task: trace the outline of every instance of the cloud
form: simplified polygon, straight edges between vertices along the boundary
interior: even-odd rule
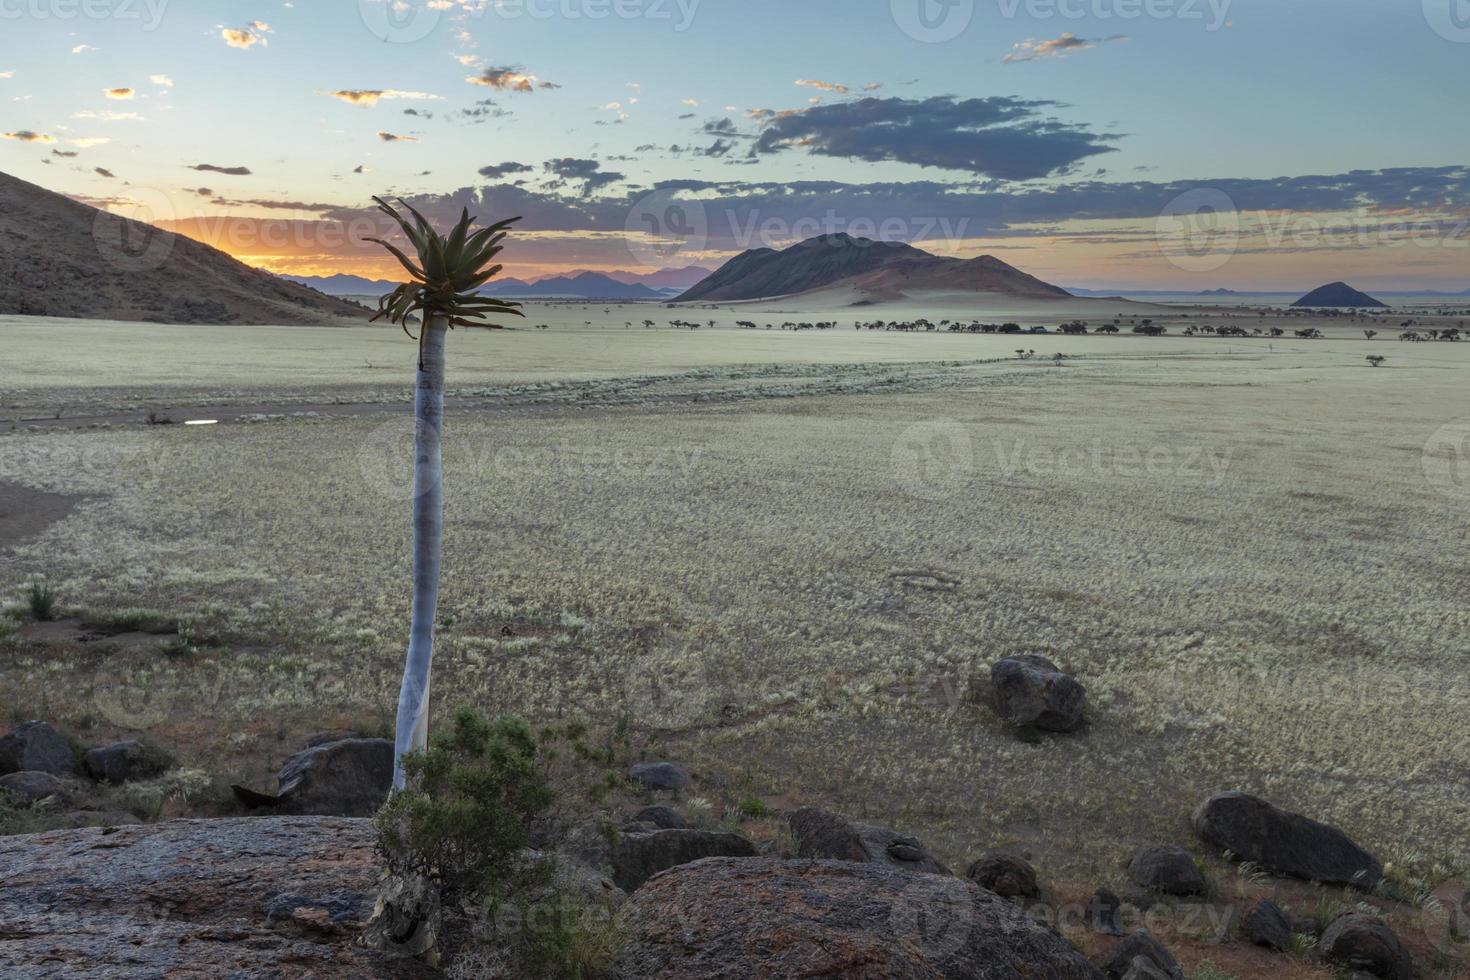
[[[557,84],[539,80],[534,75],[528,74],[521,68],[512,66],[487,66],[477,75],[465,78],[468,83],[501,91],[529,93],[538,88],[543,90],[561,88]]]
[[[15,70],[8,70],[6,71],[0,72],[0,80],[8,79],[13,78],[15,74]]]
[[[106,178],[115,178],[115,174],[105,168],[99,167],[95,167],[94,172],[99,175]]]
[[[52,156],[64,158],[74,158],[79,155],[76,151],[65,151],[57,149],[52,149],[51,154]]]
[[[161,87],[169,88],[173,87],[174,83],[170,75],[164,74],[153,74],[149,76],[150,82],[155,85]]]
[[[377,135],[379,139],[385,142],[419,142],[418,137],[407,135],[400,135],[384,131],[379,131]]]
[[[206,163],[190,165],[188,169],[203,172],[210,172],[234,176],[246,176],[252,173],[246,166],[222,166]]]
[[[67,140],[71,145],[85,149],[105,144],[111,142],[110,138],[102,137],[86,137]]]
[[[1041,116],[1041,110],[1058,106],[1055,102],[996,97],[960,100],[948,95],[920,100],[868,97],[844,103],[775,113],[766,119],[765,127],[752,152],[769,153],[798,145],[815,154],[876,162],[891,161],[966,172],[1007,180],[1025,180],[1063,173],[1085,158],[1114,151],[1107,143],[1118,137]]]
[[[332,97],[352,104],[368,107],[376,106],[380,100],[441,100],[443,97],[429,93],[389,89],[383,90],[353,89],[351,90],[340,90],[329,93]]]
[[[105,92],[106,98],[114,100],[132,100],[135,96],[135,90],[129,87],[108,88]]]
[[[72,118],[105,121],[142,121],[143,117],[138,112],[127,112],[83,110],[72,114]]]
[[[0,135],[5,139],[31,143],[52,144],[56,142],[55,138],[47,134],[42,134],[27,130],[20,130],[12,132],[6,132]]]
[[[1021,63],[1034,61],[1045,58],[1063,58],[1071,53],[1096,47],[1098,44],[1127,41],[1128,37],[1124,35],[1115,35],[1103,38],[1092,39],[1082,38],[1070,33],[1063,33],[1059,37],[1047,40],[1029,39],[1013,45],[1013,50],[1001,59],[1005,63]]]
[[[823,91],[845,94],[849,93],[849,88],[844,85],[811,79],[799,79],[794,82],[798,86],[808,87]]]
[[[571,158],[557,158],[545,162],[543,166],[545,170],[555,175],[558,179],[551,182],[548,186],[555,189],[569,182],[582,182],[581,195],[588,198],[599,188],[625,179],[625,175],[621,173],[601,170],[599,162],[591,159]]]
[[[532,172],[534,168],[528,165],[516,162],[505,162],[497,165],[488,165],[480,168],[478,172],[480,176],[493,180],[500,180],[510,175],[515,174]]]
[[[268,45],[266,34],[273,33],[272,28],[266,23],[256,20],[241,28],[228,28],[222,26],[218,28],[221,37],[227,45],[240,49],[249,49],[258,44],[263,47]]]
[[[71,50],[71,54],[79,54],[97,51],[99,49],[91,45],[84,43],[74,46]]]

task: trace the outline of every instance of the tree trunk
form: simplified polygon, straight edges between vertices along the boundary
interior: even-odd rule
[[[398,706],[395,741],[394,790],[404,789],[403,755],[426,749],[431,668],[441,559],[443,498],[441,448],[447,319],[441,316],[427,316],[422,328],[424,332],[415,395],[416,450],[413,504],[413,590],[411,630]]]

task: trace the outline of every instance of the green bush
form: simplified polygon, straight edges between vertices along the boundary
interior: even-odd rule
[[[529,845],[531,820],[548,808],[554,800],[535,736],[524,721],[506,716],[490,721],[469,708],[458,710],[445,734],[433,740],[427,751],[404,757],[406,788],[394,794],[376,817],[380,851],[388,868],[396,873],[428,875],[446,889],[478,896],[484,893],[494,879],[510,870],[518,853]]]
[[[29,613],[34,620],[43,622],[52,620],[55,610],[55,598],[50,588],[44,581],[33,581],[29,587],[26,600]]]

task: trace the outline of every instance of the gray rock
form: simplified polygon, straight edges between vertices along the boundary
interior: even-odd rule
[[[1279,906],[1268,900],[1260,900],[1245,913],[1242,922],[1242,930],[1246,938],[1253,944],[1283,951],[1290,947],[1292,932],[1291,924]]]
[[[685,789],[689,784],[689,776],[679,767],[669,762],[647,762],[634,764],[627,773],[629,779],[652,791],[677,791]]]
[[[1081,684],[1044,657],[1029,654],[1007,657],[992,666],[991,679],[998,709],[1002,717],[1012,725],[1062,732],[1074,731],[1083,724],[1085,693]]]
[[[890,865],[826,860],[732,860],[715,858],[682,866],[658,875],[633,895],[623,912],[630,931],[613,971],[614,980],[671,980],[808,977],[868,980],[989,980],[1026,977],[1041,980],[1100,980],[1100,974],[1075,949],[1006,901],[968,881],[950,877],[906,874]]]
[[[270,807],[284,814],[363,817],[373,815],[385,801],[392,784],[393,744],[384,739],[346,739],[314,746],[288,757],[278,774],[278,792],[274,795],[260,793],[240,786],[232,787],[238,800],[251,808]]]
[[[978,859],[967,870],[965,876],[978,885],[1004,898],[1034,899],[1040,896],[1036,870],[1028,862],[1016,856],[995,852]]]
[[[87,750],[83,755],[82,763],[87,775],[95,780],[118,784],[131,780],[148,779],[162,774],[174,764],[172,758],[161,749],[135,740],[127,740]]]
[[[76,775],[77,771],[76,757],[65,737],[45,722],[33,720],[22,724],[0,739],[0,774],[28,771],[42,772],[60,776]]]
[[[684,817],[677,811],[670,807],[661,805],[653,805],[642,808],[634,815],[633,820],[639,823],[649,824],[659,829],[684,829],[689,826]]]
[[[66,803],[70,798],[65,785],[59,778],[49,773],[32,771],[23,771],[0,776],[0,795],[8,795],[18,806],[31,807],[49,798],[53,798],[60,803]]]
[[[1128,870],[1130,878],[1141,887],[1165,894],[1177,896],[1194,896],[1208,894],[1208,883],[1199,870],[1192,856],[1182,848],[1171,845],[1157,845],[1141,849],[1131,861]]]
[[[795,838],[796,852],[799,857],[890,864],[902,870],[947,875],[951,872],[915,838],[883,827],[850,823],[840,816],[817,807],[799,808],[787,817]]]
[[[1324,930],[1318,946],[1318,951],[1324,961],[1340,966],[1361,970],[1385,980],[1410,980],[1413,975],[1412,959],[1392,929],[1382,918],[1358,913],[1348,913],[1337,918]]]
[[[1239,792],[1217,793],[1203,802],[1192,817],[1195,830],[1202,840],[1233,853],[1239,860],[1250,861],[1274,873],[1329,884],[1344,884],[1370,891],[1382,877],[1381,863],[1338,829],[1297,814],[1282,810],[1262,799]]]
[[[1108,935],[1123,936],[1121,909],[1123,904],[1118,895],[1106,888],[1099,888],[1089,900],[1085,912],[1087,926],[1094,931]]]
[[[1183,969],[1173,954],[1145,929],[1140,929],[1126,938],[1101,965],[1103,973],[1111,980],[1153,980],[1158,977],[1167,980],[1184,980],[1185,976]]]
[[[687,829],[670,829],[644,833],[625,834],[611,849],[612,880],[625,891],[634,891],[659,872],[705,858],[716,857],[755,857],[757,852],[753,842],[735,833]]]

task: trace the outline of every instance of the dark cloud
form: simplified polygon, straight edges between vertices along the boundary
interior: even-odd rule
[[[203,164],[190,165],[189,169],[202,172],[212,172],[224,175],[239,176],[251,175],[251,171],[247,167],[241,166],[221,166],[207,163]]]
[[[497,165],[488,165],[480,168],[478,172],[480,176],[493,180],[500,180],[509,175],[513,174],[533,172],[534,168],[529,165],[516,162],[505,162]]]
[[[79,154],[75,151],[66,151],[54,149],[50,152],[52,156],[67,158],[76,158]]]
[[[549,183],[548,187],[555,189],[568,183],[578,182],[582,184],[581,194],[584,198],[590,196],[599,188],[626,179],[624,174],[611,171],[602,171],[600,163],[596,160],[576,158],[558,158],[544,162],[544,169],[553,174],[558,179]]]
[[[483,69],[479,75],[466,77],[466,81],[472,84],[508,92],[529,93],[536,89],[551,90],[562,88],[558,84],[537,78],[518,66],[488,66]]]
[[[400,135],[385,131],[379,131],[377,134],[378,138],[384,142],[419,142],[418,137],[407,135]]]
[[[101,167],[95,167],[94,172],[100,176],[107,178],[115,178],[115,174],[109,170]]]
[[[1059,106],[1057,102],[999,97],[960,100],[949,96],[915,100],[873,97],[769,115],[755,151],[769,154],[798,144],[817,154],[876,162],[893,161],[966,172],[1007,180],[1026,180],[1064,173],[1080,161],[1114,150],[1106,144],[1118,138],[1044,116],[1041,111]]]

